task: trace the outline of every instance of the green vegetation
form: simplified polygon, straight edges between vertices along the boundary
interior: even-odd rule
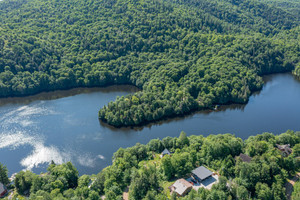
[[[261,2],[266,3],[269,5],[273,5],[273,6],[281,8],[285,10],[296,14],[300,12],[300,1],[296,0],[260,0]]]
[[[293,72],[294,75],[298,77],[300,77],[300,64],[298,64],[295,68],[295,70]]]
[[[300,182],[298,181],[294,186],[294,188],[291,199],[294,200],[300,199]]]
[[[192,111],[210,107],[214,105],[234,102],[245,103],[252,92],[261,88],[263,83],[260,76],[269,73],[292,71],[299,62],[299,13],[273,3],[255,0],[236,1],[204,0],[84,0],[4,0],[0,4],[0,97],[29,95],[44,91],[77,87],[105,86],[115,84],[129,84],[137,86],[141,91],[125,97],[121,97],[105,106],[99,112],[99,118],[115,127],[139,125],[169,117],[183,115]]]
[[[286,199],[284,185],[288,178],[300,170],[300,132],[288,131],[276,136],[271,133],[265,133],[255,136],[251,136],[245,141],[230,134],[210,135],[206,137],[193,135],[188,137],[183,131],[178,138],[167,137],[161,140],[155,139],[144,145],[139,143],[132,147],[125,149],[121,148],[113,155],[113,164],[104,169],[98,175],[84,175],[79,178],[77,169],[70,163],[59,165],[51,164],[48,169],[48,173],[37,175],[29,171],[17,173],[15,181],[15,188],[17,192],[14,197],[21,199],[24,194],[33,200],[38,199],[99,199],[103,195],[109,200],[122,199],[123,191],[128,187],[130,200],[173,199],[201,199],[205,200],[232,199],[251,199],[282,200]],[[202,164],[220,175],[219,182],[213,186],[211,190],[201,188],[197,191],[193,190],[185,197],[179,198],[170,194],[168,187],[173,184],[176,179],[189,177],[191,170]],[[276,144],[290,144],[292,152],[288,157],[276,148]],[[244,162],[237,157],[241,152],[252,157],[251,162]],[[166,148],[175,153],[170,156],[159,157],[160,153]],[[299,183],[296,183],[292,197],[297,200],[299,194]]]
[[[0,162],[0,183],[7,184],[9,183],[9,180],[7,174],[8,171],[5,165],[4,167]]]

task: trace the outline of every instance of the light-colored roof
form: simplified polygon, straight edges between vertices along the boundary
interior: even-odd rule
[[[180,195],[181,195],[188,189],[192,187],[192,184],[187,181],[184,179],[180,179],[178,180],[172,185],[175,189],[174,191]]]
[[[170,155],[171,154],[169,150],[168,149],[164,149],[164,152],[163,150],[162,155],[166,155],[166,154]]]
[[[283,151],[288,155],[292,153],[292,149],[290,148],[290,144],[281,145],[277,144],[276,143],[277,148],[282,151]]]
[[[203,166],[201,166],[197,168],[192,171],[193,175],[194,174],[202,180],[205,179],[213,174],[213,172],[212,172]]]
[[[290,148],[290,144],[281,145],[277,144],[276,145],[278,148],[283,150],[287,148]]]

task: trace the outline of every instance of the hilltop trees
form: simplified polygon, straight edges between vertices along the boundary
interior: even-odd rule
[[[245,103],[252,92],[261,88],[263,83],[260,76],[268,73],[292,71],[299,61],[299,14],[288,9],[284,9],[280,6],[276,7],[255,0],[243,1],[212,1],[202,0],[198,1],[152,0],[139,1],[119,0],[114,1],[50,0],[42,1],[38,0],[26,1],[22,0],[18,2],[12,1],[0,1],[0,26],[0,97],[29,95],[44,91],[82,87],[105,86],[115,84],[129,84],[137,86],[141,91],[118,99],[109,103],[99,111],[99,118],[114,126],[133,126],[163,119],[167,117],[180,116],[201,109],[211,107],[215,104],[232,103],[230,102]],[[298,73],[296,67],[294,74]]]

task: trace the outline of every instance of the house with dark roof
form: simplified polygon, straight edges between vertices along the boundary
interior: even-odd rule
[[[174,183],[174,184],[169,187],[171,194],[174,192],[176,192],[177,196],[183,197],[184,196],[192,189],[193,185],[184,179],[180,179],[178,180]]]
[[[240,153],[240,155],[235,157],[236,161],[239,157],[243,162],[249,162],[247,163],[251,162],[251,159],[253,159],[249,156],[245,154]]]
[[[200,182],[212,176],[213,174],[214,173],[203,166],[201,166],[197,168],[192,171],[192,177],[199,182]]]
[[[276,143],[277,149],[281,151],[283,156],[287,157],[288,156],[292,153],[292,149],[290,148],[290,144],[281,145],[277,144]]]
[[[7,189],[4,184],[0,183],[0,198],[5,196],[6,192],[7,194]]]
[[[171,153],[168,149],[164,149],[164,151],[162,152],[160,157],[162,158],[163,157],[166,155],[171,155]]]

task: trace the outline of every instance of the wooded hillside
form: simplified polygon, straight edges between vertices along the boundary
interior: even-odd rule
[[[29,95],[44,91],[82,87],[105,86],[115,84],[132,84],[143,90],[126,97],[122,97],[102,108],[99,113],[99,118],[114,126],[127,126],[138,125],[172,116],[176,116],[218,104],[235,102],[246,103],[252,91],[261,89],[263,83],[260,76],[269,73],[292,71],[299,62],[299,14],[276,4],[253,0],[242,1],[196,0],[94,0],[43,0],[5,0],[0,3],[0,97]]]

